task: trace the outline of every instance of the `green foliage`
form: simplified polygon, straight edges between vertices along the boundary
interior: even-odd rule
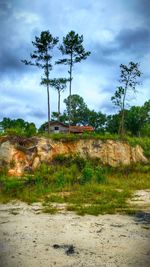
[[[88,109],[86,104],[84,102],[83,98],[76,94],[75,95],[71,95],[67,97],[64,101],[64,102],[66,105],[66,114],[69,118],[69,113],[70,115],[70,121],[71,125],[84,124],[86,124],[86,118]]]
[[[57,208],[56,208],[49,204],[49,205],[44,206],[43,210],[42,210],[44,213],[55,214],[57,213]]]
[[[141,137],[137,138],[139,137],[130,137],[126,136],[125,138],[124,136],[124,140],[128,141],[131,146],[133,146],[140,145],[143,149],[144,153],[146,157],[150,158],[150,139],[149,137],[145,137],[139,138]]]
[[[59,155],[55,155],[55,157],[53,159],[54,162],[60,164],[64,164],[65,162],[65,164],[69,161],[70,162],[71,157],[69,157],[65,154],[57,154]]]
[[[19,199],[28,203],[39,201],[44,201],[44,212],[54,213],[57,211],[55,207],[52,203],[67,203],[67,209],[76,211],[79,215],[90,214],[94,215],[120,212],[118,213],[134,212],[135,209],[128,204],[127,201],[132,195],[135,190],[145,189],[150,187],[150,178],[149,174],[150,170],[150,165],[136,164],[129,166],[121,166],[116,168],[108,167],[100,167],[99,162],[90,159],[85,161],[79,166],[79,156],[74,157],[76,158],[66,159],[62,161],[59,159],[54,161],[52,165],[47,165],[43,163],[32,175],[27,175],[21,178],[10,178],[6,176],[6,172],[1,172],[0,177],[0,202],[6,202],[12,199]]]
[[[71,167],[73,163],[73,165],[77,165],[77,166],[79,169],[80,170],[84,167],[86,163],[86,159],[85,159],[82,157],[78,155],[73,155],[75,156],[69,155],[70,156],[63,154],[58,154],[60,155],[56,155],[53,159],[54,164],[58,164],[63,165]]]
[[[95,172],[95,174],[96,182],[100,184],[104,184],[107,183],[107,179],[105,173],[104,174],[104,169],[101,167],[97,166]]]
[[[147,108],[145,108],[145,103],[142,107],[136,106],[131,107],[129,111],[126,114],[125,125],[126,123],[126,129],[131,132],[131,134],[136,136],[140,136],[142,132],[141,133],[142,127],[144,130],[144,125],[148,125],[149,118],[150,106],[147,106]],[[146,103],[148,103],[147,101]]]
[[[3,118],[3,119],[0,123],[2,126],[4,130],[4,133],[8,135],[15,136],[13,135],[20,136],[24,136],[28,137],[32,136],[36,134],[36,127],[34,123],[30,123],[25,121],[22,119],[15,119],[17,120],[7,118]]]
[[[139,83],[137,79],[138,78],[141,76],[141,73],[139,69],[139,65],[138,63],[130,62],[128,66],[121,64],[120,67],[120,72],[121,72],[120,76],[120,80],[121,86],[117,87],[117,89],[115,92],[114,96],[111,97],[111,99],[114,105],[119,108],[121,114],[120,125],[118,131],[121,135],[124,135],[125,133],[125,120],[124,122],[125,116],[126,98],[129,91],[131,91],[135,92],[135,88]]]
[[[73,164],[76,164],[80,172],[83,168],[84,168],[87,162],[87,160],[79,155],[75,155],[73,158]]]
[[[120,112],[119,114],[109,115],[107,117],[106,127],[106,131],[112,134],[118,134],[119,125],[120,121]]]
[[[80,179],[80,183],[83,184],[90,182],[91,182],[94,175],[94,171],[93,168],[87,165],[83,168]]]
[[[73,134],[67,133],[69,134],[61,133],[55,133],[57,134],[45,135],[46,136],[50,138],[53,138],[51,139],[58,141],[56,140],[60,141],[59,140],[66,142],[70,142],[75,141],[80,139],[80,136],[75,134]]]
[[[67,58],[61,60],[56,63],[61,64],[66,64],[70,65],[72,62],[72,64],[80,62],[81,60],[85,60],[90,54],[90,52],[85,52],[84,48],[83,47],[83,35],[80,36],[73,31],[70,31],[63,39],[63,43],[59,48],[63,55],[69,55],[69,59]],[[72,56],[72,60],[71,58]]]
[[[147,123],[144,123],[143,127],[141,129],[141,136],[146,136],[150,138],[150,122],[145,122]]]
[[[36,134],[36,128],[34,123],[28,123],[25,130],[25,135],[28,137],[30,137]]]
[[[67,180],[65,175],[63,171],[58,171],[55,175],[56,186],[60,188],[62,188],[67,184]]]
[[[8,128],[10,129],[6,129],[6,131],[5,131],[7,135],[12,136],[25,136],[25,134],[24,130],[23,130],[19,128]]]

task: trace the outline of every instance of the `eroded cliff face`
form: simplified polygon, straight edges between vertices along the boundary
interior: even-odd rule
[[[147,162],[146,158],[143,154],[142,148],[138,145],[131,147],[127,142],[110,140],[103,141],[90,139],[92,140],[65,141],[55,141],[50,139],[42,138],[19,138],[15,137],[9,138],[5,137],[0,139],[0,164],[2,167],[5,163],[9,168],[8,174],[14,176],[21,176],[25,170],[33,170],[39,166],[41,162],[51,162],[54,156],[61,154],[70,155],[74,155],[78,154],[82,157],[99,158],[103,164],[106,164],[115,167],[121,165],[129,165],[136,162]]]

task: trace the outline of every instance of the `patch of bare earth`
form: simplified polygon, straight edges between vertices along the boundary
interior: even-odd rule
[[[150,214],[145,212],[141,213],[136,216],[118,215],[101,215],[96,217],[88,215],[81,217],[70,212],[65,212],[65,209],[60,209],[59,213],[53,215],[42,213],[42,206],[38,203],[32,205],[28,205],[20,202],[15,202],[7,204],[0,204],[0,267],[51,267],[109,267],[128,267],[148,267],[150,262],[150,237],[149,226]]]
[[[130,202],[128,203],[138,208],[142,208],[140,209],[150,212],[150,189],[147,189],[143,190],[137,190],[134,194],[132,198],[133,199],[131,199],[127,202]]]

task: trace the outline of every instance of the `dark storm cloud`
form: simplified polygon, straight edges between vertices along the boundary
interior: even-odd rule
[[[143,56],[149,52],[150,48],[150,29],[144,28],[138,28],[136,29],[126,29],[120,32],[116,38],[115,40],[118,45],[118,51],[124,51],[124,53],[129,52],[129,53],[133,53],[134,52],[136,56]]]
[[[139,60],[144,56],[149,53],[150,49],[150,29],[144,28],[138,28],[134,29],[125,29],[121,30],[113,41],[104,45],[100,44],[101,43],[96,43],[91,46],[92,53],[91,58],[95,63],[102,64],[112,64],[117,63],[115,62],[121,59],[120,53],[121,55],[122,53],[122,58],[126,58],[126,54],[129,57],[134,58],[134,60]]]
[[[47,113],[42,111],[42,110],[35,108],[31,107],[33,108],[30,107],[30,110],[27,114],[27,116],[36,117],[34,118],[41,119],[45,119],[47,117]]]
[[[147,27],[149,28],[149,24],[148,24],[150,21],[150,1],[148,0],[134,0],[134,4],[133,8],[135,9],[133,9],[135,13],[138,13],[139,17],[142,18],[143,21],[147,23]]]
[[[31,71],[31,68],[26,68],[26,67],[22,62],[21,64],[21,59],[27,58],[30,53],[32,50],[32,46],[31,42],[27,42],[26,40],[27,32],[27,26],[28,26],[23,15],[19,17],[19,12],[15,5],[19,1],[3,1],[1,0],[0,5],[0,22],[1,26],[0,37],[0,71],[1,77],[4,75],[9,76],[9,77],[15,74],[19,74],[23,73],[27,71]],[[31,35],[33,30],[34,32],[34,26],[31,32]]]
[[[2,45],[4,45],[3,48],[1,49],[0,62],[0,71],[1,75],[11,76],[15,74],[18,74],[23,73],[30,70],[31,69],[27,68],[26,67],[21,61],[21,59],[24,59],[23,56],[25,54],[22,50],[22,48],[17,48],[17,49],[12,46],[11,47],[5,46],[5,44]]]

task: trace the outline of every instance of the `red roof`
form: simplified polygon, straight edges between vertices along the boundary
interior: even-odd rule
[[[82,133],[86,131],[90,132],[94,131],[93,127],[91,126],[70,126],[69,128],[70,132],[75,133]]]

